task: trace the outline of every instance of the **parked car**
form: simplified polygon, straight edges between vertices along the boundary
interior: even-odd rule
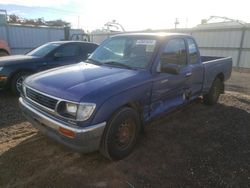
[[[98,150],[106,157],[113,160],[119,160],[129,155],[135,146],[140,131],[147,122],[182,105],[187,104],[202,95],[205,104],[213,105],[217,102],[220,94],[224,92],[224,82],[230,77],[232,68],[232,57],[210,57],[200,56],[196,42],[191,36],[180,34],[122,34],[108,39],[99,46],[86,62],[33,75],[24,80],[22,95],[19,99],[20,106],[24,114],[33,125],[46,135],[78,151],[87,152]]]
[[[5,40],[0,40],[0,57],[10,55],[10,49],[7,43],[8,42],[3,41]]]
[[[65,41],[59,41],[57,42],[53,42],[47,43],[39,47],[32,50],[24,55],[16,55],[5,57],[0,58],[0,88],[10,88],[14,94],[18,94],[19,92],[24,78],[34,73],[53,68],[70,64],[78,63],[82,61],[87,59],[88,55],[92,53],[98,46],[97,44],[87,42]]]

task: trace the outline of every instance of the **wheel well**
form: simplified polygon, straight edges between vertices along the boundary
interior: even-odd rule
[[[140,132],[144,133],[142,132],[144,132],[144,127],[143,112],[143,108],[142,104],[141,104],[138,102],[130,102],[125,105],[124,106],[124,107],[128,107],[133,109],[138,112],[139,117],[141,122]]]
[[[132,108],[138,112],[138,114],[141,110],[141,105],[137,102],[130,102],[125,105],[124,106]]]
[[[222,73],[220,73],[215,77],[218,78],[223,82],[224,82],[224,74]]]
[[[220,79],[222,83],[221,91],[222,95],[225,91],[224,78],[224,74],[222,73],[219,74],[215,77]]]
[[[24,72],[33,73],[33,71],[28,69],[21,69],[23,70],[18,70],[11,74],[11,75],[8,80],[8,85],[10,83],[15,75],[21,72]]]
[[[9,56],[10,54],[7,50],[3,49],[0,49],[0,51],[6,52]]]

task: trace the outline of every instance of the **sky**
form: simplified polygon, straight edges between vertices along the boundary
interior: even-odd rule
[[[174,28],[175,19],[178,18],[180,24],[177,26],[180,28],[193,27],[201,23],[201,19],[206,19],[212,16],[223,16],[248,22],[250,22],[249,7],[246,0],[234,0],[230,1],[226,0],[208,0],[204,1],[200,0],[170,0],[118,0],[0,0],[0,9],[6,9],[9,15],[13,13],[25,18],[38,18],[42,17],[46,20],[62,19],[71,23],[72,27],[77,28],[78,26],[86,31],[91,31],[97,29],[101,29],[106,22],[114,20],[122,24],[126,31],[132,31],[150,29],[165,29]]]

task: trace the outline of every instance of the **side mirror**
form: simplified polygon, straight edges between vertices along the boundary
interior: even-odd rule
[[[160,58],[160,72],[162,72],[172,74],[179,74],[180,72],[180,66],[177,64],[174,63],[178,61],[177,55],[175,54],[167,53],[163,53]]]
[[[56,52],[54,55],[55,58],[58,58],[63,57],[63,54],[59,52]]]

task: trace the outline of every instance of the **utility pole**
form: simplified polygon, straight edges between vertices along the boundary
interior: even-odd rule
[[[174,23],[175,27],[176,30],[177,28],[178,23],[179,24],[178,18],[176,18]]]
[[[80,27],[80,16],[78,16],[78,30]]]
[[[186,25],[185,25],[187,29],[188,27],[188,17],[186,17]]]

